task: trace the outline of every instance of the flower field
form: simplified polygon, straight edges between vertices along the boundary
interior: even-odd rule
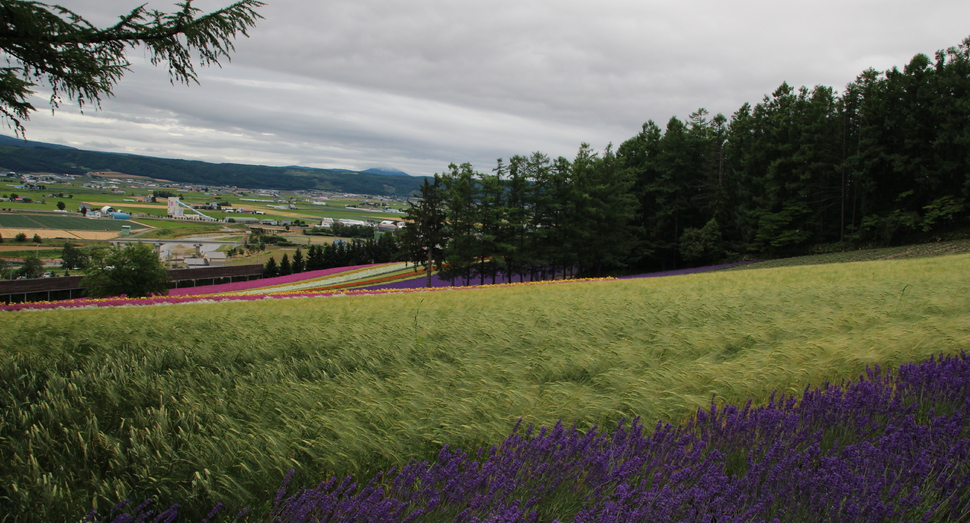
[[[333,478],[286,495],[287,476],[268,513],[258,515],[259,520],[292,522],[474,522],[567,521],[599,523],[706,521],[731,522],[807,521],[871,522],[900,521],[964,521],[970,514],[970,359],[964,354],[901,366],[895,374],[871,368],[857,381],[807,390],[801,397],[773,397],[766,405],[716,406],[699,410],[691,422],[678,426],[660,423],[649,432],[636,419],[607,431],[566,429],[561,423],[551,428],[516,428],[501,444],[471,454],[444,446],[434,461],[415,461],[357,485],[352,478]]]
[[[966,349],[970,343],[970,255],[693,274],[672,277],[484,287],[429,293],[340,290],[321,300],[300,289],[284,300],[248,295],[216,303],[217,295],[176,306],[72,308],[0,312],[0,490],[0,511],[9,521],[77,521],[97,508],[96,521],[112,521],[111,506],[130,498],[127,514],[148,497],[159,511],[178,503],[179,521],[201,521],[219,503],[224,503],[217,520],[229,520],[248,506],[250,521],[289,520],[334,511],[331,521],[370,521],[369,509],[417,521],[618,521],[627,518],[724,521],[960,521],[967,499],[949,495],[966,491]],[[274,503],[274,495],[290,469],[290,484]],[[297,280],[261,283],[294,285]]]
[[[561,280],[532,282],[519,278],[517,282],[479,285],[464,281],[452,282],[443,279],[436,273],[432,276],[431,288],[425,288],[427,278],[423,272],[416,272],[413,266],[406,263],[382,263],[320,270],[256,280],[187,288],[172,289],[167,296],[140,298],[117,297],[94,299],[84,298],[51,302],[40,302],[0,304],[0,311],[33,310],[121,306],[135,306],[203,302],[240,301],[269,298],[306,297],[322,297],[350,295],[382,294],[396,292],[425,292],[431,290],[471,289],[489,287],[504,287],[523,284],[531,285],[590,281],[610,278]],[[745,263],[730,264],[624,277],[624,279],[692,274],[737,266]]]
[[[435,273],[432,278],[432,288],[425,288],[426,278],[425,273],[418,273],[406,263],[383,263],[377,264],[335,268],[249,281],[176,289],[172,289],[168,295],[139,298],[116,297],[102,298],[85,298],[47,302],[0,304],[0,311],[41,310],[98,307],[158,305],[203,302],[242,301],[272,298],[307,297],[322,297],[463,289],[582,282],[609,278],[544,281],[520,281],[513,283],[489,285],[453,285]],[[676,271],[682,274],[702,271],[696,270]]]

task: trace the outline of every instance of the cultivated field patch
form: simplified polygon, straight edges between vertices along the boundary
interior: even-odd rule
[[[129,225],[133,231],[146,229],[150,227],[136,222],[125,220],[91,219],[75,216],[66,216],[54,214],[35,214],[5,213],[0,215],[0,234],[6,239],[11,239],[21,232],[31,238],[35,235],[45,239],[63,239],[108,240],[118,237],[124,225]]]
[[[41,229],[54,229],[88,231],[109,231],[120,232],[125,225],[130,226],[132,230],[146,229],[148,227],[139,223],[127,220],[92,219],[75,216],[65,216],[54,214],[0,214],[0,228]]]
[[[28,229],[0,228],[0,234],[5,238],[12,238],[21,233],[27,234],[28,238],[32,238],[35,234],[44,239],[71,239],[94,240],[109,240],[118,237],[121,232],[115,231],[107,231],[75,230],[53,229],[46,228],[42,229]]]

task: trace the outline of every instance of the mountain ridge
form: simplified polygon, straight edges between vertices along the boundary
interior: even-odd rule
[[[408,196],[416,191],[426,177],[412,176],[395,169],[385,168],[374,168],[363,171],[348,169],[324,169],[294,166],[282,167],[229,163],[214,163],[195,160],[170,159],[139,155],[89,151],[61,145],[36,142],[0,135],[0,167],[17,172],[48,172],[81,175],[95,171],[112,171],[181,183],[241,187],[254,189],[315,190],[363,194]]]

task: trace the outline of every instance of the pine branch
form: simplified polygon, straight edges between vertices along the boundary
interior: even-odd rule
[[[78,14],[61,6],[23,0],[0,0],[0,57],[5,57],[8,65],[0,76],[0,116],[20,134],[25,130],[22,123],[35,108],[27,101],[37,83],[45,83],[53,90],[50,100],[52,111],[59,107],[62,96],[83,106],[88,102],[99,106],[102,97],[112,95],[112,88],[131,67],[125,55],[126,48],[146,45],[153,65],[167,63],[172,82],[198,83],[194,62],[206,66],[217,65],[235,50],[233,40],[239,35],[245,36],[261,17],[256,10],[266,4],[258,0],[242,0],[224,8],[201,16],[190,0],[177,3],[180,9],[172,14],[150,9],[143,5],[120,17],[115,25],[102,29],[95,27]]]

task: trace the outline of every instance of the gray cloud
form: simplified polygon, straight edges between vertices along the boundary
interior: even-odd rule
[[[796,86],[828,85],[840,90],[868,66],[879,70],[905,65],[916,52],[930,53],[959,43],[968,34],[962,21],[970,14],[970,3],[934,0],[917,5],[899,0],[822,0],[811,3],[760,0],[628,1],[582,2],[571,0],[469,2],[438,0],[337,0],[315,3],[277,0],[260,10],[265,17],[222,68],[199,69],[201,86],[171,86],[164,71],[145,64],[141,50],[130,53],[135,66],[99,111],[78,112],[65,106],[53,117],[40,113],[28,123],[29,138],[87,148],[212,161],[356,168],[390,165],[418,175],[440,172],[451,162],[471,161],[479,170],[491,170],[496,158],[538,150],[554,156],[572,156],[582,141],[599,148],[631,138],[648,118],[663,124],[672,116],[684,118],[699,107],[729,115],[745,102],[756,103],[784,81]],[[102,25],[135,5],[127,0],[74,1],[61,2]],[[215,0],[197,2],[204,11],[225,5]],[[170,9],[169,3],[152,1],[151,8]]]

